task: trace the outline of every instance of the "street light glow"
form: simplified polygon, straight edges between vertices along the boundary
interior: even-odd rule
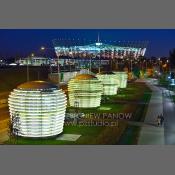
[[[42,45],[41,50],[45,50],[45,47],[43,46]]]

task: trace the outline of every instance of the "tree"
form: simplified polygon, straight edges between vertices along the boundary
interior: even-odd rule
[[[171,50],[170,50],[169,54],[169,58],[170,64],[171,69],[174,69],[175,67],[175,48]]]

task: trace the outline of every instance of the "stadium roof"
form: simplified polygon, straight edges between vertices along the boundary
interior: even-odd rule
[[[55,49],[60,49],[58,48],[65,50],[69,49],[73,49],[81,51],[86,50],[93,50],[91,51],[97,50],[95,51],[104,50],[129,50],[136,51],[144,47],[137,47],[133,45],[132,47],[132,45],[128,46],[130,45],[126,46],[120,46],[107,44],[98,42],[96,43],[95,43],[87,45],[75,46],[77,45],[73,46],[61,46],[57,45],[56,44]]]

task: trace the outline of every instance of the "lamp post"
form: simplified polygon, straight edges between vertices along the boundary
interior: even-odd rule
[[[89,74],[91,71],[91,67],[92,61],[92,57],[90,57],[90,61],[89,70]]]
[[[28,59],[27,61],[27,83],[29,80],[29,70],[28,63]]]
[[[131,69],[130,67],[132,73],[132,57],[131,59]]]
[[[34,57],[34,53],[30,53],[32,54],[29,56],[29,59],[27,59],[27,83],[30,79],[29,74],[29,60],[30,58],[32,61],[32,57]]]
[[[47,50],[45,49],[50,50],[55,50],[52,48],[47,48],[43,46],[41,46],[40,50],[43,51]],[[50,67],[50,73],[52,73],[52,68],[51,63],[49,63]]]

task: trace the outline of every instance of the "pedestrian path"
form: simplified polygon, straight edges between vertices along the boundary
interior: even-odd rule
[[[144,81],[147,85],[152,91],[152,95],[150,101],[148,105],[147,113],[146,114],[145,119],[141,126],[141,129],[138,141],[138,145],[163,145],[165,144],[164,133],[164,128],[163,126],[161,127],[156,126],[156,122],[155,121],[158,115],[163,114],[163,101],[162,90],[158,87],[153,85],[149,82],[145,80],[142,80],[143,83]]]
[[[174,140],[175,132],[175,114],[174,116],[175,112],[175,104],[172,99],[171,97],[172,93],[174,95],[172,91],[167,90],[166,88],[162,88],[164,99],[163,103],[164,109],[164,114],[165,122],[164,120],[165,125],[164,129],[165,137],[165,144],[168,145],[175,145],[175,138]]]

